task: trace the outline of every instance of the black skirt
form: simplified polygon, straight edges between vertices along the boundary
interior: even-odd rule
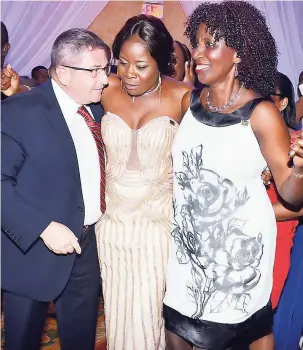
[[[164,305],[163,312],[165,322],[165,326],[167,330],[179,336],[191,345],[208,350],[224,350],[241,345],[245,346],[263,337],[272,333],[273,315],[271,305],[270,301],[267,305],[258,311],[249,318],[243,322],[235,324],[227,324],[193,319],[183,315],[168,306]]]

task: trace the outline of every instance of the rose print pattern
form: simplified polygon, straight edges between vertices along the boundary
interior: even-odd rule
[[[259,282],[261,275],[258,268],[263,252],[262,236],[260,232],[255,238],[244,233],[244,221],[237,218],[237,209],[245,205],[249,198],[246,187],[242,191],[238,191],[234,184],[230,181],[221,177],[213,171],[203,168],[202,152],[204,146],[200,146],[191,150],[190,155],[183,151],[183,171],[175,174],[178,184],[183,191],[185,202],[179,209],[174,202],[175,214],[179,210],[181,216],[174,215],[174,228],[172,234],[177,246],[177,258],[180,264],[191,264],[191,281],[187,281],[187,289],[189,297],[195,305],[195,311],[192,317],[197,319],[201,318],[206,307],[208,307],[211,313],[219,313],[230,307],[246,313],[246,307],[250,300],[250,292]]]

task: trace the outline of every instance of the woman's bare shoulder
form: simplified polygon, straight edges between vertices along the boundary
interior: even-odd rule
[[[102,93],[101,100],[101,101],[103,104],[105,99],[108,100],[113,94],[113,93],[117,92],[117,89],[120,88],[121,81],[119,77],[115,74],[110,74],[108,78],[108,84],[104,89]]]
[[[121,80],[118,75],[114,74],[110,74],[108,78],[108,86],[109,90],[107,91],[111,91],[112,89],[116,89],[116,88],[121,86]]]
[[[186,93],[193,90],[194,88],[195,87],[190,84],[182,81],[178,81],[172,78],[165,76],[163,78],[163,82],[166,90],[170,92],[171,96],[177,97],[175,96],[178,96],[181,100]]]

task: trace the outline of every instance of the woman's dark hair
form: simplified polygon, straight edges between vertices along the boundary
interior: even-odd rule
[[[119,59],[119,57],[122,45],[133,35],[138,35],[145,43],[146,47],[150,54],[155,60],[157,62],[158,68],[161,74],[167,75],[171,74],[172,67],[171,63],[173,59],[173,39],[162,21],[156,17],[144,15],[138,15],[140,16],[135,16],[128,19],[125,24],[116,36],[113,43],[112,47],[114,58]]]
[[[299,86],[299,85],[303,83],[303,71],[302,71],[299,76],[298,86]],[[298,88],[298,97],[300,98],[302,95],[300,90],[299,87]]]
[[[287,76],[280,72],[277,73],[276,82],[276,86],[275,91],[279,90],[280,97],[281,99],[286,98],[288,99],[288,104],[286,108],[281,112],[284,119],[288,127],[292,129],[297,129],[296,114],[295,96],[294,91],[293,85],[289,78]]]
[[[8,43],[9,41],[8,32],[6,27],[4,23],[1,20],[1,47]]]
[[[184,57],[184,61],[186,62],[186,61],[190,63],[191,59],[191,55],[190,51],[186,45],[176,40],[175,41],[175,42],[180,48]]]
[[[265,18],[261,12],[252,5],[244,1],[224,1],[220,3],[203,3],[197,7],[188,19],[185,34],[190,40],[192,47],[197,47],[197,40],[196,36],[200,24],[205,23],[211,35],[213,35],[216,41],[224,39],[226,45],[235,49],[241,61],[238,65],[238,79],[247,89],[252,89],[264,96],[269,95],[274,89],[278,63],[277,56],[278,54],[275,41],[269,30]]]

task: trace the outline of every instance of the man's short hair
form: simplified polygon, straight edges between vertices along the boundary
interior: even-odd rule
[[[51,56],[51,69],[53,69],[64,63],[63,60],[69,56],[75,56],[86,50],[93,50],[98,48],[103,49],[107,52],[110,51],[109,47],[94,33],[85,29],[79,28],[75,28],[66,31],[60,34],[56,39],[52,47]]]
[[[44,70],[48,71],[48,69],[44,66],[37,66],[33,68],[31,72],[32,79],[33,77],[35,80],[36,76],[35,78],[36,73],[40,70]]]

